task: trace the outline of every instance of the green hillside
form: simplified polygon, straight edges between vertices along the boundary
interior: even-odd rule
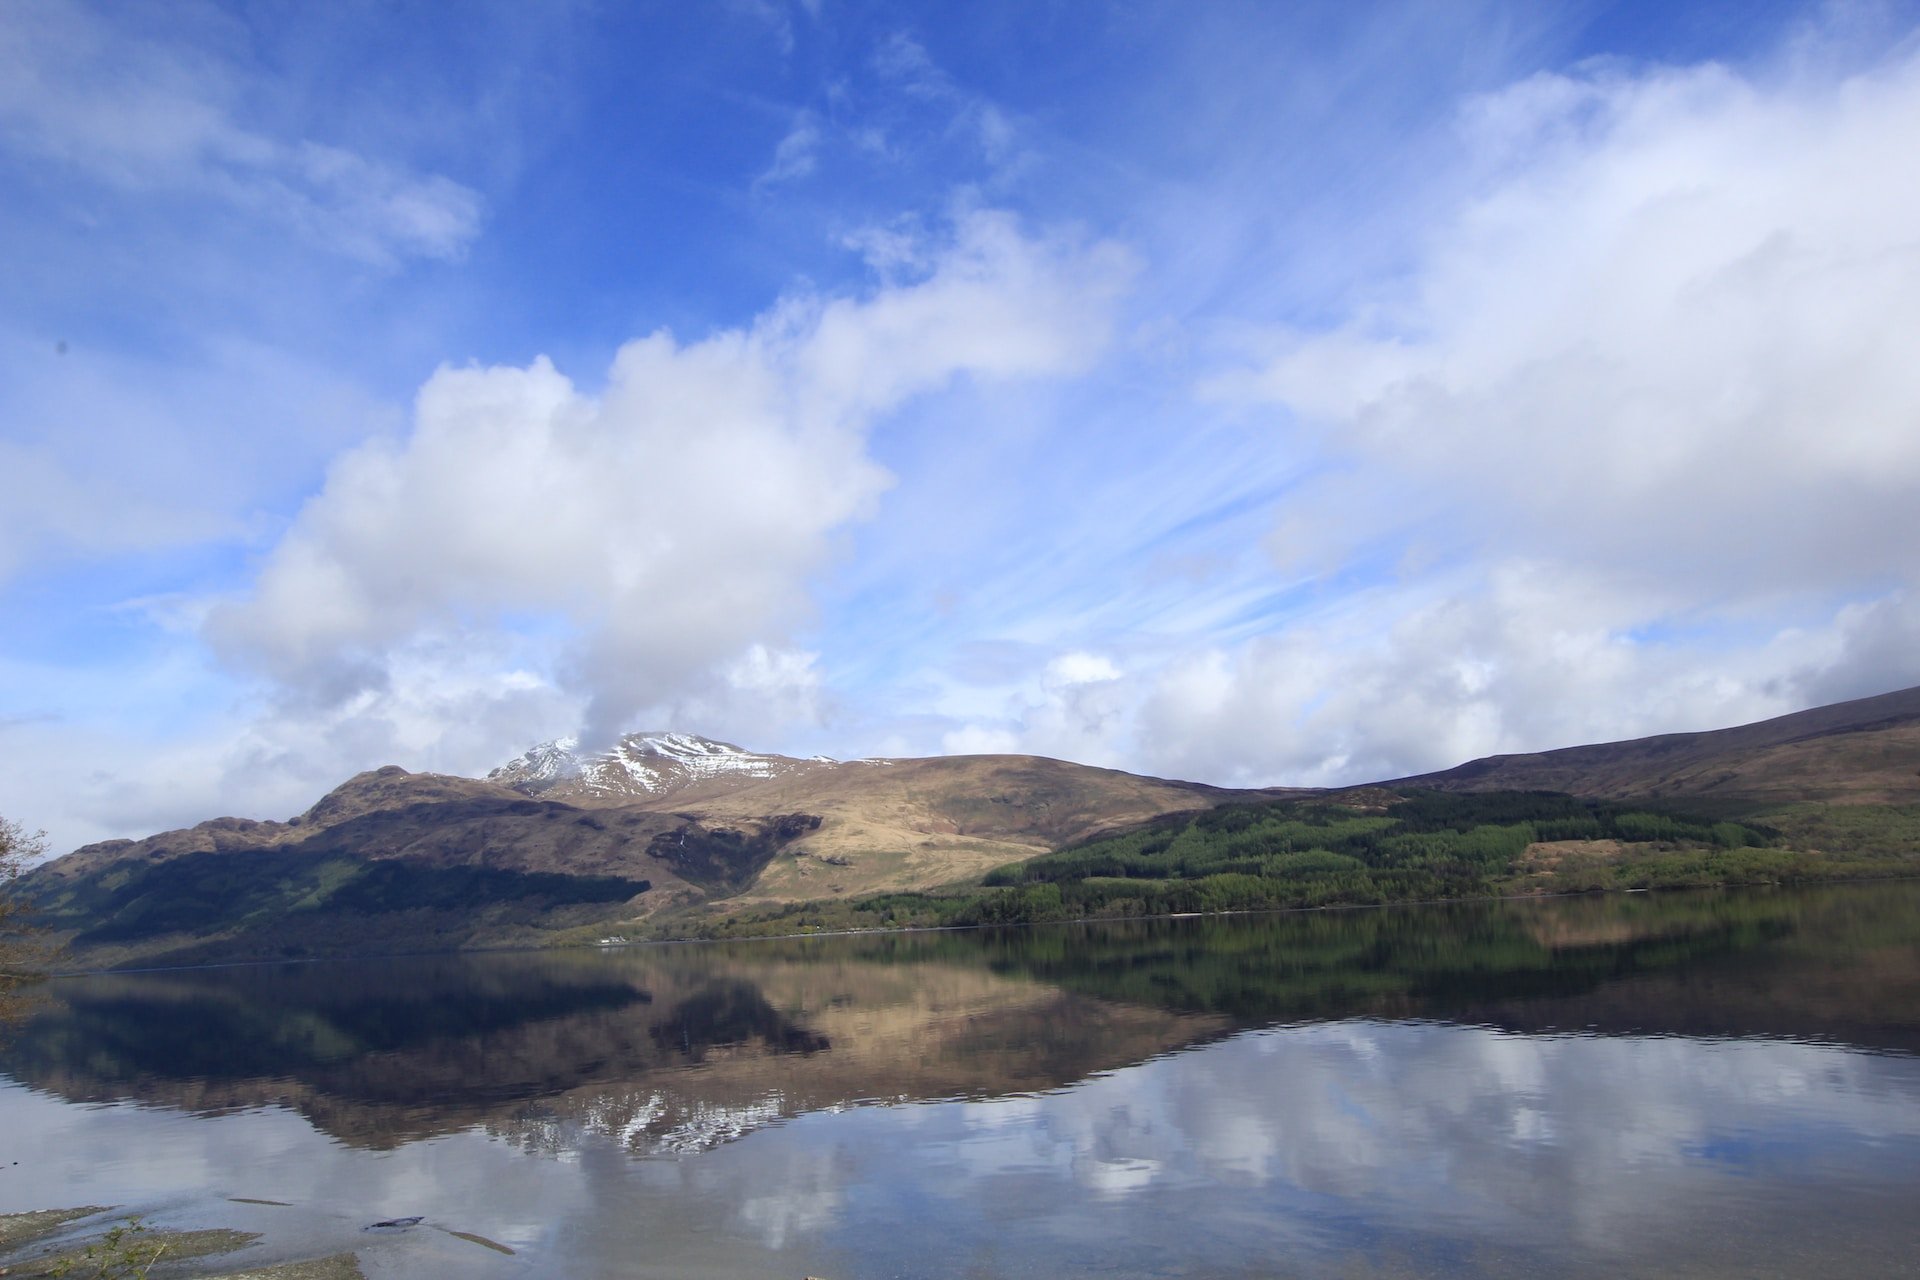
[[[996,870],[981,883],[940,894],[889,895],[662,924],[685,935],[732,936],[817,929],[1024,922],[1463,899],[1515,894],[1755,883],[1789,883],[1908,873],[1917,865],[1920,812],[1870,806],[1851,811],[1853,832],[1830,854],[1757,817],[1737,822],[1675,810],[1541,792],[1450,793],[1412,788],[1368,788],[1327,797],[1230,806],[1158,820],[1131,831],[1085,842]],[[1799,834],[1812,830],[1814,814],[1784,810],[1780,817]]]

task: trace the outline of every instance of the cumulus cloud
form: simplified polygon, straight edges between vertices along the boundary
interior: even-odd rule
[[[363,260],[383,262],[410,256],[457,257],[478,232],[483,202],[475,191],[440,174],[420,173],[308,137],[277,137],[245,122],[243,75],[204,48],[190,49],[116,27],[78,6],[55,0],[10,4],[0,19],[0,146],[115,188],[136,192],[181,192],[226,204],[292,229],[313,243]]]
[[[1905,159],[1920,121],[1920,62],[1911,57],[1839,82],[1756,83],[1720,67],[1539,76],[1472,104],[1462,117],[1463,162],[1485,176],[1478,196],[1441,220],[1412,276],[1375,294],[1336,330],[1291,335],[1245,390],[1282,404],[1336,453],[1379,475],[1447,495],[1443,516],[1474,538],[1688,583],[1703,597],[1859,583],[1920,570],[1914,495],[1920,490],[1920,368],[1910,356],[1920,329],[1920,176]]]
[[[1438,769],[1483,755],[1707,728],[1782,714],[1813,702],[1891,688],[1863,687],[1863,655],[1879,655],[1908,614],[1900,598],[1848,609],[1828,626],[1780,626],[1715,647],[1694,633],[1639,630],[1639,620],[1675,611],[1679,597],[1650,592],[1624,577],[1572,572],[1562,565],[1513,560],[1481,576],[1458,573],[1366,591],[1240,645],[1201,645],[1129,671],[1103,660],[1097,671],[1082,653],[1059,657],[993,714],[969,716],[945,737],[945,749],[1021,750],[1230,785],[1343,785]]]
[[[1873,600],[1851,604],[1841,609],[1834,626],[1818,637],[1816,655],[1802,668],[1793,673],[1790,682],[1809,702],[1818,704],[1853,699],[1896,688],[1920,686],[1920,599],[1910,588]]]
[[[291,695],[314,705],[340,706],[392,686],[394,653],[416,644],[494,632],[555,637],[557,684],[586,700],[586,736],[609,738],[645,710],[667,716],[683,700],[713,702],[717,678],[735,695],[757,690],[787,707],[805,704],[806,663],[777,656],[809,609],[808,582],[830,562],[834,531],[871,513],[890,478],[866,453],[867,429],[886,412],[959,376],[1002,378],[1066,373],[1084,367],[1100,348],[1130,264],[1115,246],[1030,236],[1006,216],[982,211],[963,217],[924,275],[856,297],[788,296],[751,325],[685,343],[662,331],[623,346],[598,394],[587,394],[543,357],[524,367],[441,369],[421,391],[409,435],[370,441],[344,454],[268,558],[251,593],[212,612],[207,632],[221,654],[266,673]]]
[[[1870,70],[1824,78],[1803,67],[1765,82],[1716,66],[1538,76],[1472,103],[1460,114],[1460,163],[1475,175],[1473,198],[1439,214],[1411,271],[1358,289],[1344,322],[1280,336],[1258,368],[1209,386],[1232,402],[1281,409],[1288,446],[1316,452],[1327,469],[1283,500],[1269,547],[1284,570],[1350,578],[1250,642],[1189,653],[1138,682],[1121,742],[1139,764],[1223,781],[1353,782],[1448,765],[1473,756],[1738,722],[1920,681],[1920,619],[1910,601],[1920,574],[1920,242],[1920,178],[1905,158],[1920,121],[1920,61],[1910,53]]]
[[[112,693],[134,705],[162,701],[141,723],[102,726],[98,713],[82,707],[36,724],[0,722],[0,743],[16,764],[0,782],[0,813],[33,813],[58,854],[98,839],[141,836],[226,814],[279,820],[301,812],[348,776],[381,763],[400,763],[417,770],[477,777],[503,760],[503,743],[521,747],[553,732],[554,724],[576,723],[583,703],[531,664],[539,655],[512,636],[472,633],[420,638],[387,654],[383,686],[362,689],[334,704],[289,705],[234,698],[225,683],[213,683],[190,648],[178,645],[148,670],[124,672]],[[61,674],[56,668],[43,683],[57,689]]]
[[[1504,564],[1484,584],[1436,583],[1417,599],[1386,590],[1334,614],[1281,630],[1236,649],[1212,649],[1185,657],[1156,674],[1134,726],[1139,754],[1163,772],[1243,783],[1344,784],[1443,768],[1477,756],[1712,727],[1786,713],[1805,704],[1783,674],[1824,659],[1821,639],[1791,627],[1714,653],[1694,635],[1663,638],[1634,632],[1631,620],[1662,614],[1672,602],[1646,596],[1616,580],[1569,573],[1562,565]]]
[[[943,733],[941,747],[948,754],[1033,753],[1101,765],[1119,765],[1125,758],[1136,687],[1110,656],[1082,650],[1070,650],[1051,657],[1031,679],[1018,682],[1000,697],[996,713],[971,720]]]

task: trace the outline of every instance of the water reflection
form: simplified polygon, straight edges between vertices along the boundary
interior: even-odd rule
[[[58,982],[0,1062],[26,1089],[0,1090],[0,1131],[49,1157],[31,1187],[0,1177],[0,1207],[151,1200],[160,1190],[273,1197],[306,1206],[308,1232],[413,1212],[514,1245],[521,1259],[460,1257],[467,1274],[624,1275],[637,1256],[666,1271],[859,1275],[1112,1274],[1901,1274],[1920,1152],[1920,884],[1808,892],[1662,895],[1062,928],[101,976]],[[377,1245],[369,1275],[431,1272],[416,1242]],[[140,1109],[80,1110],[69,1103],[134,1102]]]
[[[971,1096],[1048,1088],[1224,1032],[1223,1019],[1112,1004],[988,967],[831,946],[652,948],[627,952],[501,955],[100,976],[59,982],[0,1060],[13,1078],[79,1103],[130,1100],[206,1113],[282,1103],[348,1143],[380,1149],[482,1123],[533,1145],[552,1145],[566,1121],[621,1134],[637,1150],[686,1151],[715,1143],[781,1116],[868,1100]]]
[[[1920,1080],[1911,1061],[1790,1043],[1516,1036],[1483,1028],[1355,1021],[1252,1032],[1188,1057],[1154,1062],[1044,1100],[929,1113],[908,1147],[863,1142],[843,1184],[843,1231],[870,1246],[887,1211],[885,1189],[897,1179],[978,1202],[982,1231],[966,1247],[990,1249],[985,1233],[1142,1273],[1406,1271],[1427,1274],[1899,1274],[1909,1265],[1907,1212],[1920,1170]],[[910,1272],[911,1254],[901,1249],[886,1264]],[[739,1193],[750,1195],[755,1176],[743,1169]]]
[[[1920,883],[1807,893],[1673,894],[1419,908],[587,952],[463,956],[95,976],[58,982],[0,1056],[7,1075],[76,1102],[132,1100],[205,1112],[284,1103],[343,1141],[378,1148],[483,1123],[547,1144],[562,1119],[682,1151],[777,1116],[874,1100],[982,1097],[1050,1089],[1249,1026],[1355,1017],[1462,1021],[1530,1033],[1564,1030],[1804,1038],[1900,1052],[1920,1048]]]

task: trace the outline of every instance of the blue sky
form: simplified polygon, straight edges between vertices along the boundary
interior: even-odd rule
[[[66,846],[231,813],[285,817],[351,772],[383,764],[475,774],[545,737],[673,726],[768,749],[856,756],[1016,749],[1229,784],[1367,781],[1490,753],[1719,725],[1920,682],[1920,177],[1919,11],[1898,4],[891,4],[766,0],[700,5],[152,5],[22,0],[0,14],[0,563],[0,810]]]

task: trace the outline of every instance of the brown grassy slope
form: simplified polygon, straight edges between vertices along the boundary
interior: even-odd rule
[[[802,811],[822,817],[819,829],[787,845],[750,888],[742,901],[779,902],[899,889],[922,889],[976,878],[996,866],[1042,853],[1100,832],[1143,822],[1167,813],[1298,793],[1238,791],[1140,776],[1040,757],[993,755],[855,762],[792,777],[750,781],[733,789],[672,797],[671,801],[709,824],[744,821],[759,813]]]
[[[1818,708],[1744,726],[1698,733],[1675,734],[1528,754],[1486,757],[1445,771],[1401,779],[1394,783],[1456,791],[1549,790],[1610,799],[1679,799],[1733,810],[1807,801],[1844,804],[1910,804],[1920,801],[1920,687]]]
[[[785,901],[887,889],[926,888],[977,877],[989,869],[1107,828],[1266,792],[1233,792],[1031,757],[998,756],[852,763],[793,772],[773,779],[719,778],[631,803],[578,805],[478,780],[407,772],[392,766],[358,775],[286,823],[225,817],[138,841],[119,840],[88,846],[35,872],[43,889],[99,878],[111,886],[118,867],[212,853],[240,857],[262,851],[374,861],[394,859],[427,868],[481,867],[506,871],[645,879],[654,888],[627,910],[645,914],[750,887],[749,901]]]

